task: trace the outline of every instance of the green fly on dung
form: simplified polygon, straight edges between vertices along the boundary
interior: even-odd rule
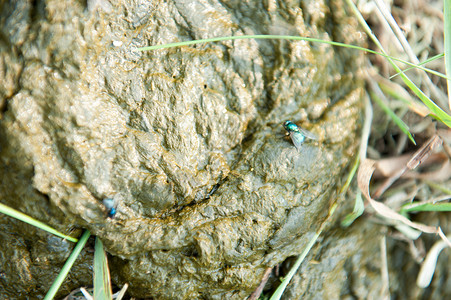
[[[306,138],[306,137],[310,139],[316,140],[317,138],[314,134],[306,130],[299,127],[295,124],[289,120],[288,120],[284,122],[284,127],[287,131],[289,134],[293,143],[298,151],[300,151],[302,145]]]
[[[106,209],[108,218],[114,218],[117,212],[117,200],[116,200],[112,198],[104,198],[102,202]]]

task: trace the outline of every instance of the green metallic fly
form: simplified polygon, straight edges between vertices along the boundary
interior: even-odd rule
[[[295,124],[289,120],[288,120],[284,122],[284,127],[287,131],[289,134],[294,145],[299,152],[301,149],[301,147],[304,142],[306,138],[317,140],[317,137],[312,133],[306,130],[299,127]]]
[[[117,202],[115,199],[111,198],[104,198],[102,202],[106,209],[108,218],[114,218],[117,212]]]

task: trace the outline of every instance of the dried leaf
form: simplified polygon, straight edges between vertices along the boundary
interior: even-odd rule
[[[416,167],[427,159],[432,153],[434,149],[442,144],[442,140],[441,139],[438,135],[434,135],[431,139],[416,152],[412,158],[407,164],[407,168],[412,169],[416,168]]]
[[[442,153],[437,153],[434,158],[438,157],[442,158],[441,165],[437,170],[430,172],[421,173],[415,172],[408,172],[402,177],[411,178],[424,179],[434,181],[443,181],[448,180],[451,176],[451,163],[448,157]],[[431,159],[429,157],[428,161]]]
[[[440,137],[435,135],[430,139],[417,151],[413,155],[409,161],[404,166],[394,173],[377,189],[373,195],[375,199],[379,198],[388,188],[408,170],[411,170],[415,168],[427,159],[431,155],[433,150],[438,146],[442,144],[442,141]]]
[[[373,177],[377,178],[382,177],[389,177],[396,173],[397,172],[407,164],[411,157],[411,154],[404,154],[404,155],[393,157],[382,159],[377,161],[376,168],[375,172]]]
[[[376,212],[385,217],[394,220],[401,222],[407,225],[426,233],[440,233],[437,227],[429,226],[410,221],[410,220],[396,212],[384,204],[380,202],[376,201],[372,199],[369,193],[369,185],[371,177],[375,169],[376,162],[372,160],[367,159],[361,163],[358,173],[358,185],[361,191],[365,197],[369,202]]]

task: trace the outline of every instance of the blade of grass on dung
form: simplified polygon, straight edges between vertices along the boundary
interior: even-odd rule
[[[435,74],[440,77],[447,78],[446,76],[438,72],[407,61],[399,58],[390,56],[370,49],[354,45],[347,44],[331,41],[312,38],[299,36],[285,35],[280,35],[260,34],[258,35],[250,35],[228,36],[216,37],[207,39],[195,40],[159,45],[149,46],[137,48],[136,51],[149,51],[161,49],[166,49],[178,47],[209,43],[225,41],[250,39],[263,40],[284,40],[305,41],[314,43],[327,44],[338,47],[354,49],[385,57],[404,64],[410,67],[419,69],[423,71]]]
[[[72,266],[82,250],[86,243],[90,235],[89,230],[86,230],[83,234],[70,255],[60,272],[47,293],[44,300],[50,300],[54,298],[61,285],[69,272]]]
[[[0,212],[12,217],[29,224],[43,230],[60,237],[68,240],[72,242],[76,242],[79,240],[77,239],[72,237],[64,234],[49,226],[25,214],[7,206],[1,203],[0,204]]]
[[[311,239],[302,253],[298,258],[293,266],[281,284],[276,290],[272,296],[271,296],[270,300],[280,299],[286,287],[309,252],[322,232],[324,227],[327,222],[324,222],[318,231]],[[358,156],[354,163],[345,183],[341,189],[339,194],[345,194],[358,168],[360,160],[360,157]],[[326,219],[330,219],[334,213],[338,205],[335,202],[331,207],[329,211],[329,215]]]
[[[445,62],[445,69],[448,77],[451,72],[451,0],[444,0],[444,40]],[[449,79],[447,80],[449,108],[451,109],[451,80]]]
[[[240,36],[230,36],[209,38],[207,39],[193,40],[166,44],[150,46],[142,47],[135,49],[138,51],[146,51],[162,49],[192,45],[199,44],[233,40],[250,39],[261,39],[284,40],[293,40],[313,42],[326,44],[360,50],[363,51],[384,56],[384,54],[365,48],[359,46],[346,44],[337,42],[306,37],[297,36],[277,35],[244,35]],[[415,65],[411,64],[413,66]]]
[[[106,254],[104,250],[103,245],[100,239],[96,237],[95,245],[94,262],[94,299],[99,300],[112,300],[112,294],[110,276]]]
[[[244,35],[240,36],[229,36],[187,41],[158,45],[142,47],[136,49],[136,51],[149,51],[161,49],[167,49],[177,47],[193,45],[207,43],[215,42],[232,40],[251,39],[262,39],[285,40],[301,40],[311,42],[327,44],[334,46],[347,48],[354,49],[366,52],[373,54],[382,56],[407,65],[414,68],[417,68],[426,72],[430,72],[437,73],[436,71],[428,69],[416,64],[394,57],[389,56],[385,54],[366,48],[354,45],[346,44],[338,42],[306,37],[296,36],[274,35]],[[440,77],[445,77],[440,72]]]
[[[173,43],[137,48],[136,51],[145,51],[176,47],[198,44],[212,42],[243,39],[271,39],[294,40],[302,40],[312,42],[322,43],[359,50],[385,57],[393,67],[400,75],[403,81],[432,112],[432,116],[451,128],[451,116],[445,112],[419,89],[401,70],[393,61],[396,61],[427,71],[426,69],[406,61],[392,57],[386,54],[382,46],[375,36],[354,4],[351,0],[347,0],[348,4],[353,10],[359,21],[367,33],[381,50],[382,53],[354,45],[350,45],[337,42],[323,40],[312,38],[295,36],[275,35],[253,35],[239,36],[219,37],[199,40],[195,40]]]
[[[365,30],[370,37],[382,51],[382,53],[354,45],[350,45],[336,42],[305,37],[278,35],[247,35],[239,36],[217,37],[213,38],[180,42],[137,48],[136,51],[145,51],[184,46],[205,43],[231,40],[246,39],[272,39],[295,40],[302,40],[312,42],[322,43],[359,50],[385,57],[399,74],[404,82],[431,111],[433,115],[432,116],[451,128],[451,116],[445,112],[422,92],[401,70],[393,61],[398,61],[408,65],[414,67],[427,71],[426,69],[406,61],[392,57],[386,54],[382,46],[373,33],[360,13],[351,0],[347,0],[349,5]]]
[[[282,282],[271,297],[270,300],[279,300],[283,294],[288,284],[296,273],[301,264],[317,240],[321,233],[322,232],[318,232],[312,237],[306,247],[302,253],[298,258],[295,263],[290,270],[288,274],[284,278]]]
[[[318,238],[321,234],[327,221],[322,224],[320,228],[310,240],[303,251],[294,264],[287,275],[271,297],[270,300],[276,300],[280,299],[284,291],[294,275],[295,275],[298,269],[313,246],[316,242]],[[326,220],[330,219],[334,213],[338,205],[334,203],[329,210],[329,214]]]

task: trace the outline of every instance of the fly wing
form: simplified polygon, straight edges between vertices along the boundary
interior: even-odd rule
[[[107,211],[107,216],[110,218],[114,218],[115,215],[117,211],[118,202],[115,196],[112,198],[107,198],[103,199],[103,204],[105,207]]]
[[[305,139],[305,136],[302,134],[298,132],[290,132],[290,136],[294,145],[297,149],[299,152],[301,149],[301,147]]]
[[[117,204],[115,200],[113,199],[115,198],[106,198],[102,200],[103,204],[107,210],[109,210],[116,207],[114,206],[117,206]]]
[[[318,139],[317,136],[309,131],[306,130],[298,126],[299,131],[308,138],[311,139],[316,140]]]

